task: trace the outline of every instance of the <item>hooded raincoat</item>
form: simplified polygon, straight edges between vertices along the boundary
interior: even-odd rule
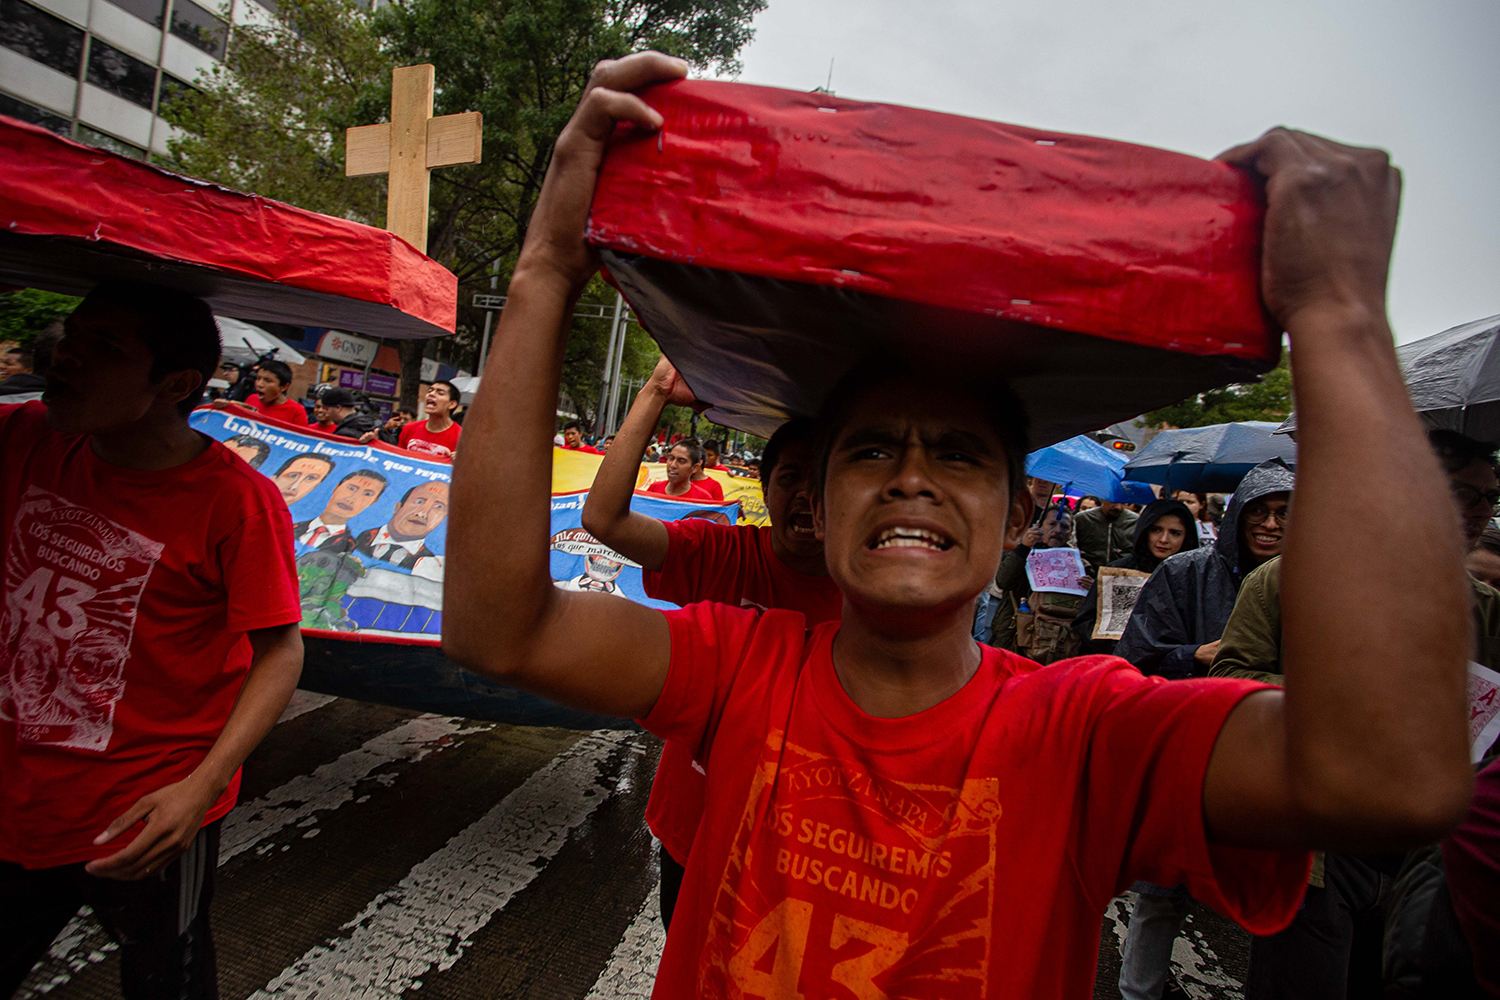
[[[1174,515],[1180,519],[1187,533],[1180,551],[1184,552],[1198,548],[1200,543],[1193,514],[1185,504],[1175,499],[1163,498],[1154,501],[1146,507],[1135,521],[1131,553],[1108,564],[1110,567],[1132,569],[1147,572],[1154,571],[1160,563],[1150,552],[1148,537],[1150,528],[1165,515]],[[1098,612],[1098,586],[1086,595],[1071,629],[1083,640],[1083,652],[1090,654],[1110,654],[1115,652],[1116,640],[1091,639]]]
[[[1141,590],[1134,613],[1115,652],[1145,673],[1174,679],[1205,675],[1208,668],[1195,662],[1194,653],[1199,646],[1219,640],[1231,614],[1243,577],[1256,566],[1243,564],[1240,549],[1240,518],[1245,505],[1269,494],[1293,491],[1294,474],[1277,458],[1251,469],[1232,496],[1214,545],[1178,553],[1161,564]]]

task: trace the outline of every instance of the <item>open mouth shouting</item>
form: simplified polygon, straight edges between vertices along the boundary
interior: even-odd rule
[[[911,526],[892,526],[877,531],[867,544],[867,548],[876,551],[901,548],[908,548],[939,552],[947,551],[954,545],[954,541],[943,533],[933,529]]]
[[[813,517],[810,509],[804,505],[797,505],[790,514],[787,523],[789,532],[794,538],[810,540],[816,537]]]

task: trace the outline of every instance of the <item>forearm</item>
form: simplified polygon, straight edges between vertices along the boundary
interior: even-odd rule
[[[281,629],[261,630],[262,636],[252,637],[254,659],[226,724],[204,760],[193,772],[192,780],[200,782],[214,798],[221,794],[248,756],[269,732],[285,709],[299,680],[303,662],[303,647],[299,627],[294,624]]]
[[[596,538],[649,571],[660,570],[665,558],[668,544],[666,529],[654,518],[630,510],[630,505],[642,459],[666,404],[666,399],[649,384],[640,391],[597,472],[582,513],[582,525]]]
[[[512,279],[487,368],[465,423],[464,447],[454,462],[445,574],[443,644],[449,657],[477,667],[494,658],[516,652],[545,616],[556,595],[548,570],[552,444],[556,392],[564,353],[566,322],[575,294],[565,281],[546,269],[528,270],[523,259]]]
[[[1294,379],[1299,426],[1299,461],[1295,508],[1281,565],[1287,761],[1299,804],[1354,830],[1365,824],[1440,828],[1459,795],[1454,782],[1468,782],[1465,661],[1469,626],[1459,533],[1444,475],[1410,406],[1384,315],[1328,308],[1303,310],[1289,324],[1296,364]],[[1345,501],[1351,496],[1361,497],[1360,515],[1349,517]]]

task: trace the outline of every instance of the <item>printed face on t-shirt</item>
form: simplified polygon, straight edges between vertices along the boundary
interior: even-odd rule
[[[387,484],[383,481],[356,474],[337,484],[320,517],[323,522],[332,525],[343,524],[366,509],[380,497]]]
[[[438,527],[447,516],[449,484],[434,481],[415,488],[397,507],[388,526],[391,536],[399,541],[425,537]]]
[[[1000,437],[975,399],[929,382],[874,385],[852,404],[829,452],[822,497],[815,499],[815,513],[824,542],[828,571],[848,600],[868,608],[947,611],[969,603],[992,578],[1008,535],[1018,542],[1026,508],[1010,499],[1006,454]],[[996,517],[997,511],[1010,511],[1007,518]]]
[[[322,459],[310,457],[296,458],[274,476],[273,480],[280,491],[289,508],[315,488],[327,477],[331,470],[331,465]]]

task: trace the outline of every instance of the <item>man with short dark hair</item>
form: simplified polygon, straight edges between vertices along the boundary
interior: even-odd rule
[[[0,544],[7,556],[0,624],[0,997],[12,994],[67,920],[86,904],[120,946],[123,996],[209,999],[218,995],[208,907],[214,884],[220,821],[236,802],[240,764],[274,724],[294,689],[301,670],[300,610],[289,515],[274,486],[228,449],[194,430],[187,419],[219,361],[220,338],[206,303],[170,289],[114,282],[96,287],[68,318],[48,370],[45,400],[0,408]]]
[[[375,469],[365,468],[348,473],[335,486],[322,512],[313,519],[293,525],[293,535],[298,543],[320,550],[347,552],[355,547],[346,523],[376,502],[383,493],[388,482],[385,476]]]
[[[333,472],[334,462],[329,456],[318,453],[293,454],[286,459],[271,478],[289,509],[319,486]]]
[[[49,324],[34,338],[31,348],[29,366],[31,370],[14,373],[0,383],[0,405],[25,402],[40,398],[45,388],[45,373],[51,362],[52,353],[63,334],[63,322],[57,321]]]
[[[1127,509],[1123,503],[1100,498],[1097,506],[1077,514],[1074,520],[1074,535],[1088,575],[1094,577],[1099,569],[1132,552],[1134,544],[1134,530],[1138,515]]]
[[[425,421],[413,421],[405,424],[400,431],[399,442],[400,447],[429,456],[451,460],[459,444],[462,428],[452,419],[461,399],[459,391],[451,382],[440,380],[432,383],[424,397]]]
[[[569,420],[564,426],[562,431],[563,443],[561,447],[567,450],[577,451],[588,454],[601,454],[598,450],[584,443],[581,424],[575,420]]]
[[[0,384],[16,376],[33,371],[34,360],[30,351],[20,347],[12,347],[0,355]]]
[[[399,568],[409,569],[412,575],[440,581],[443,577],[443,559],[425,545],[425,539],[443,523],[447,516],[449,504],[449,483],[434,481],[411,487],[401,498],[387,524],[366,530],[354,542],[354,550],[373,559],[385,561]]]
[[[707,439],[703,444],[705,454],[704,471],[716,471],[726,472],[730,471],[722,462],[724,447],[723,441],[719,439]]]
[[[292,371],[286,363],[273,359],[260,363],[255,374],[255,392],[244,401],[218,400],[213,404],[219,408],[234,406],[251,412],[262,418],[301,427],[308,426],[308,415],[302,405],[287,397],[286,391],[293,379]]]
[[[582,513],[582,524],[593,536],[642,568],[643,588],[649,597],[681,604],[704,601],[798,611],[814,624],[838,618],[843,598],[827,574],[812,518],[809,493],[813,456],[813,424],[805,420],[789,420],[773,434],[766,448],[767,463],[761,481],[769,523],[765,526],[719,524],[699,517],[665,522],[629,508],[641,455],[667,405],[694,406],[697,401],[670,361],[663,357],[637,396],[617,436],[620,440],[600,465]],[[665,745],[646,811],[646,821],[661,844],[663,922],[669,924],[687,860],[702,814],[705,790],[702,772],[681,744]]]
[[[1298,906],[1313,848],[1356,843],[1395,847],[1436,837],[1466,812],[1471,780],[1465,736],[1464,631],[1457,531],[1429,515],[1448,499],[1418,472],[1434,466],[1403,388],[1383,302],[1400,179],[1383,155],[1280,129],[1224,156],[1265,178],[1263,296],[1297,353],[1304,506],[1285,562],[1286,587],[1311,596],[1287,612],[1288,690],[1223,679],[1170,684],[1107,656],[1046,668],[972,641],[973,601],[1032,520],[1031,500],[1020,488],[1027,448],[1023,410],[992,375],[893,357],[841,381],[822,410],[810,505],[830,576],[844,597],[840,619],[810,628],[803,614],[702,603],[664,612],[609,595],[561,592],[549,576],[550,468],[548,448],[572,303],[598,267],[584,230],[607,141],[660,128],[665,119],[632,91],[685,75],[687,63],[650,52],[600,64],[556,147],[518,259],[455,479],[443,626],[444,654],[484,675],[565,703],[626,718],[688,749],[707,771],[707,797],[655,984],[656,998],[982,995],[998,1000],[1091,995],[1104,906],[1134,878],[1180,882],[1255,933],[1284,927]],[[1361,496],[1364,517],[1347,518],[1345,494]]]

